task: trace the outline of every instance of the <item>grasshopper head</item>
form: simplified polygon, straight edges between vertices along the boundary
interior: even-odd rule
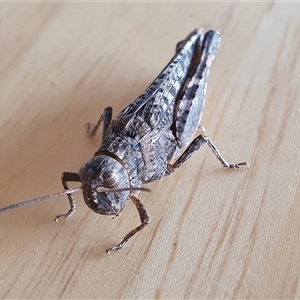
[[[100,155],[94,157],[88,162],[83,165],[80,170],[79,173],[82,183],[84,200],[90,209],[97,213],[105,215],[118,215],[122,210],[126,202],[129,198],[130,191],[114,192],[101,192],[101,188],[110,189],[117,189],[130,187],[128,175],[123,165],[115,159],[109,156],[104,155]]]

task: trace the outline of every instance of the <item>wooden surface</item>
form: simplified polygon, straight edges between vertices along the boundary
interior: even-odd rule
[[[134,204],[128,203],[123,213],[116,219],[95,214],[86,207],[80,193],[76,194],[78,208],[73,217],[55,224],[52,219],[69,208],[66,196],[5,213],[0,216],[0,298],[76,298],[81,299],[124,298],[239,298],[300,298],[300,186],[299,182],[300,120],[300,3],[266,3],[17,3],[0,3],[0,82],[1,86],[0,109],[0,192],[0,207],[62,190],[60,179],[62,171],[75,171],[94,154],[100,141],[100,134],[92,140],[86,136],[83,126],[87,121],[96,121],[106,106],[113,106],[115,115],[138,96],[153,80],[173,55],[176,43],[196,28],[215,29],[221,33],[221,46],[211,70],[204,114],[201,124],[206,127],[206,133],[230,162],[249,160],[251,169],[224,170],[207,146],[197,152],[190,161],[171,177],[150,185],[151,193],[140,195],[152,217],[152,223],[120,252],[107,255],[104,249],[119,242],[126,233],[140,222]]]

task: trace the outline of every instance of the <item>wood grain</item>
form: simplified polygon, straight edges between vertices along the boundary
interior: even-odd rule
[[[299,3],[33,3],[0,3],[0,83],[0,142],[1,146],[0,165],[0,207],[61,190],[60,176],[63,171],[78,171],[80,165],[92,157],[100,141],[100,135],[91,140],[85,134],[83,124],[96,120],[106,106],[113,106],[115,115],[138,96],[153,80],[174,54],[175,44],[195,28],[213,29],[221,32],[221,47],[211,69],[203,121],[207,133],[230,162],[249,161],[252,168],[235,171],[224,170],[206,146],[195,154],[190,161],[171,177],[150,185],[151,194],[143,193],[141,197],[152,217],[152,223],[120,252],[107,255],[104,250],[117,242],[140,221],[135,208],[130,202],[120,217],[113,219],[92,213],[83,203],[81,194],[77,194],[78,210],[69,220],[54,224],[53,217],[69,208],[65,197],[4,213],[0,217],[0,298],[21,299],[70,298],[85,299],[177,298],[300,299],[300,186],[299,182],[300,144],[300,34]]]

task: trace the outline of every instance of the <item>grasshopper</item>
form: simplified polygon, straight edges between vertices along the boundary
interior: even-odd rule
[[[116,216],[120,214],[129,199],[133,201],[139,213],[141,224],[129,232],[119,244],[106,250],[107,253],[123,248],[128,241],[138,232],[145,228],[151,221],[148,211],[138,196],[142,185],[148,183],[159,180],[164,176],[170,175],[189,159],[193,153],[206,143],[225,168],[236,169],[242,166],[250,167],[247,162],[229,164],[222,156],[210,138],[204,135],[204,128],[199,125],[203,110],[207,84],[210,68],[220,43],[220,36],[216,31],[210,30],[204,35],[201,30],[195,30],[177,44],[175,54],[169,63],[147,89],[133,102],[117,115],[116,119],[112,120],[112,108],[107,106],[95,125],[89,123],[85,125],[89,136],[93,137],[103,123],[102,143],[91,160],[82,165],[78,173],[72,172],[63,172],[61,181],[66,191],[26,201],[1,209],[0,212],[47,199],[51,197],[67,194],[70,205],[70,209],[65,213],[56,216],[55,221],[64,218],[68,218],[76,211],[76,203],[72,193],[82,190],[84,201],[91,210],[99,214]],[[79,182],[83,184],[78,189],[69,190],[68,182]],[[201,133],[194,138],[197,129],[202,129]]]

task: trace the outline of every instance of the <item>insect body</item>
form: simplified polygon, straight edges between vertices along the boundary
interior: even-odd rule
[[[248,166],[247,162],[228,165],[210,139],[202,133],[195,138],[193,138],[199,126],[204,104],[208,76],[210,67],[220,43],[220,38],[217,32],[210,30],[203,37],[202,30],[195,30],[185,39],[177,44],[175,55],[165,68],[143,94],[127,107],[112,121],[112,108],[106,108],[96,124],[86,123],[87,133],[93,137],[103,122],[103,134],[102,143],[92,159],[81,167],[79,173],[67,172],[62,173],[62,182],[70,203],[70,210],[66,213],[57,216],[55,220],[69,217],[76,211],[76,204],[72,192],[68,187],[68,182],[81,182],[85,202],[94,212],[105,215],[118,215],[123,209],[126,202],[131,199],[135,204],[140,216],[141,224],[126,235],[119,245],[107,249],[108,253],[123,247],[133,235],[144,228],[151,220],[146,208],[138,197],[139,189],[143,184],[158,180],[167,175],[171,174],[190,158],[192,154],[205,144],[209,146],[224,167],[235,169],[242,165]]]

